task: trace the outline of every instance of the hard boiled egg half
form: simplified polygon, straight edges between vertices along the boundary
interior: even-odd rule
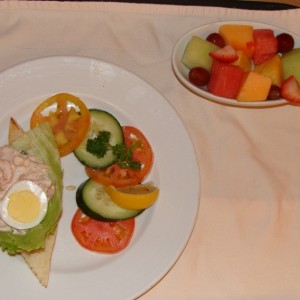
[[[19,181],[12,185],[6,193],[1,203],[0,208],[0,214],[2,219],[6,224],[15,229],[28,229],[33,227],[39,224],[44,218],[47,212],[48,204],[48,200],[46,194],[40,186],[31,181],[25,181]]]

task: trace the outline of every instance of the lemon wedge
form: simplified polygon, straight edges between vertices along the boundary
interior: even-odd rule
[[[144,209],[149,207],[157,200],[159,193],[159,189],[151,183],[141,184],[127,187],[117,188],[111,185],[104,187],[105,192],[110,196],[111,200],[119,206],[123,208],[130,209]]]

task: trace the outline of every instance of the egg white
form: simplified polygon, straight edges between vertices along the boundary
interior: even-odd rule
[[[40,186],[31,181],[23,180],[25,181],[19,181],[14,184],[9,188],[1,202],[0,207],[0,215],[3,221],[9,226],[15,229],[28,229],[34,227],[40,223],[44,218],[47,212],[48,206],[48,200],[46,194]],[[38,199],[40,203],[40,209],[39,213],[36,218],[32,221],[28,222],[20,222],[14,219],[10,216],[8,211],[8,207],[10,200],[10,195],[15,192],[22,191],[27,190],[33,193]]]

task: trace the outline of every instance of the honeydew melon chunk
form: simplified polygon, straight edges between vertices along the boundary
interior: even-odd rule
[[[219,48],[219,47],[212,43],[201,38],[196,36],[192,36],[192,37],[189,41],[185,49],[182,59],[182,63],[189,69],[191,69],[195,67],[201,67],[207,70],[208,71],[210,71],[212,64],[213,60],[209,55],[209,53]]]
[[[294,76],[300,85],[300,63],[299,65],[300,57],[300,48],[294,48],[294,49],[287,53],[282,56],[282,61],[281,59],[283,73],[283,77],[284,81],[286,79],[292,75],[294,75]]]

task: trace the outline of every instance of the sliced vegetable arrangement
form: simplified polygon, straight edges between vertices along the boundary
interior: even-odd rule
[[[154,157],[152,149],[146,138],[137,128],[129,126],[123,126],[122,128],[124,139],[124,144],[119,144],[115,149],[115,162],[106,168],[91,168],[86,165],[86,172],[89,177],[106,186],[111,185],[118,187],[123,187],[136,185],[142,182],[146,177],[152,168]],[[97,144],[105,148],[106,147],[105,142],[102,141]]]
[[[32,115],[30,123],[32,128],[43,122],[48,122],[52,130],[61,156],[64,156],[72,152],[84,167],[88,178],[79,186],[76,192],[76,201],[78,209],[73,218],[71,228],[74,236],[78,243],[89,250],[107,253],[116,253],[127,247],[133,234],[135,225],[135,218],[156,201],[159,195],[159,189],[151,182],[143,183],[153,166],[154,156],[150,143],[140,130],[131,126],[122,126],[116,118],[109,112],[96,108],[88,109],[82,100],[72,95],[62,92],[47,99],[36,108]]]

